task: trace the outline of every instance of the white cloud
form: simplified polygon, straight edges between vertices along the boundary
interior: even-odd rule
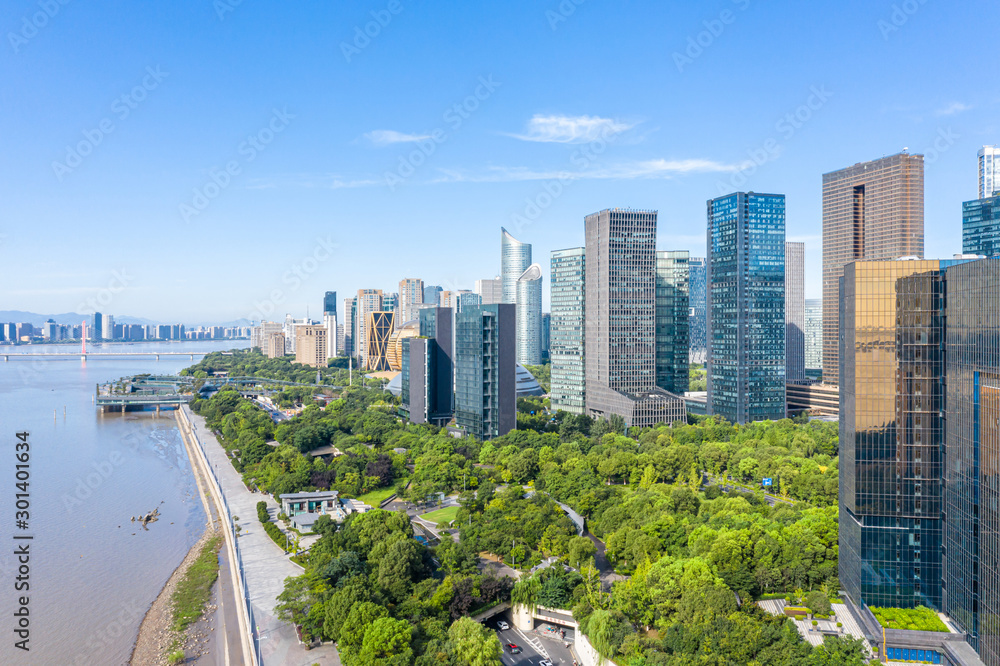
[[[442,170],[444,176],[432,182],[515,182],[559,179],[563,180],[614,179],[626,180],[631,179],[666,179],[690,173],[721,172],[734,172],[741,168],[742,164],[727,164],[705,159],[694,159],[676,160],[657,159],[651,160],[628,162],[595,169],[575,171],[568,170],[556,171],[536,170],[525,167],[491,167],[481,174],[455,170]]]
[[[583,143],[629,130],[636,125],[596,116],[567,116],[553,115],[545,116],[537,114],[530,119],[525,134],[509,134],[507,135],[525,141],[563,143]]]
[[[934,112],[936,116],[948,116],[963,112],[971,109],[973,107],[960,102],[953,102],[947,106],[937,110]]]
[[[429,134],[420,135],[403,133],[392,130],[374,130],[363,135],[368,139],[376,146],[385,146],[400,143],[406,143],[415,142],[432,138]]]

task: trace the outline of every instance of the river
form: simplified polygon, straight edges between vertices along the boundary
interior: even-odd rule
[[[100,414],[92,402],[96,384],[139,373],[173,374],[193,363],[188,357],[104,359],[13,359],[0,363],[0,436],[3,442],[0,475],[0,664],[55,665],[126,664],[143,616],[171,574],[204,530],[205,516],[172,411]],[[15,432],[30,432],[30,514],[27,531],[15,527]],[[248,346],[248,340],[88,345],[88,351],[206,351]],[[15,544],[30,543],[30,590],[15,592]],[[14,647],[18,597],[28,596],[30,652]],[[11,354],[79,351],[79,345],[0,346],[0,351]],[[161,518],[144,529],[129,518],[158,508]],[[34,536],[32,541],[14,541],[14,533]]]

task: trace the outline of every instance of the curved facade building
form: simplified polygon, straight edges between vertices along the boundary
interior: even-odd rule
[[[520,364],[516,364],[515,384],[516,388],[516,398],[544,396],[545,390],[531,373]]]
[[[419,320],[415,319],[403,324],[391,334],[388,342],[386,355],[389,366],[391,370],[398,371],[402,370],[402,339],[419,336]]]
[[[542,283],[542,270],[538,264],[531,264],[519,277],[516,282],[516,306],[517,360],[519,364],[536,365],[541,364]]]
[[[520,276],[531,266],[532,246],[517,240],[505,229],[501,227],[501,269],[502,291],[502,303],[516,304],[517,282]]]

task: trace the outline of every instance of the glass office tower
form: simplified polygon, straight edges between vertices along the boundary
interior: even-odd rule
[[[1000,196],[992,196],[963,203],[963,253],[990,256],[1000,255]]]
[[[978,153],[979,191],[979,199],[991,197],[993,193],[1000,189],[1000,148],[993,146],[983,146]]]
[[[655,334],[656,356],[656,385],[666,391],[682,395],[689,388],[689,292],[688,251],[657,251],[656,256],[656,327]]]
[[[786,414],[785,375],[785,195],[739,192],[708,201],[707,323],[708,327],[708,413],[735,423],[784,418]]]
[[[469,434],[483,441],[504,435],[516,427],[516,413],[515,306],[511,304],[494,304],[467,308],[456,316],[455,357],[455,423]]]
[[[323,307],[324,316],[328,314],[336,317],[337,311],[337,291],[327,291],[324,296]]]
[[[501,227],[501,265],[502,303],[515,304],[517,296],[517,281],[521,276],[532,264],[532,248],[530,244],[521,242],[516,239],[505,229]]]
[[[518,278],[516,284],[516,319],[517,341],[517,362],[523,365],[539,365],[542,361],[541,345],[542,341],[541,325],[542,313],[542,270],[538,264],[531,264]]]
[[[1000,258],[991,258],[950,267],[946,272],[946,404],[947,408],[945,490],[945,610],[969,635],[969,640],[984,662],[990,666],[1000,665],[1000,586],[1000,434]]]
[[[855,602],[876,606],[913,607],[919,604],[941,609],[941,459],[942,429],[940,335],[941,292],[939,272],[942,262],[934,260],[856,261],[845,265],[840,296],[841,347],[840,352],[840,484],[840,583]]]
[[[552,251],[551,256],[551,305],[550,352],[551,362],[550,395],[552,410],[561,410],[575,414],[583,414],[585,409],[584,327],[585,323],[585,248],[579,247]]]

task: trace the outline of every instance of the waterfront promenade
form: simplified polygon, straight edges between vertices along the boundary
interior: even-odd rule
[[[184,405],[181,409],[193,427],[194,434],[217,478],[232,514],[238,518],[241,529],[238,539],[257,632],[263,666],[340,666],[340,660],[335,648],[328,644],[308,651],[300,644],[291,625],[281,621],[275,616],[276,596],[282,591],[285,577],[302,575],[303,570],[291,561],[264,531],[257,518],[256,503],[264,499],[275,514],[278,509],[277,504],[261,493],[253,493],[246,489],[239,474],[231,465],[222,446],[207,428],[204,420]]]

